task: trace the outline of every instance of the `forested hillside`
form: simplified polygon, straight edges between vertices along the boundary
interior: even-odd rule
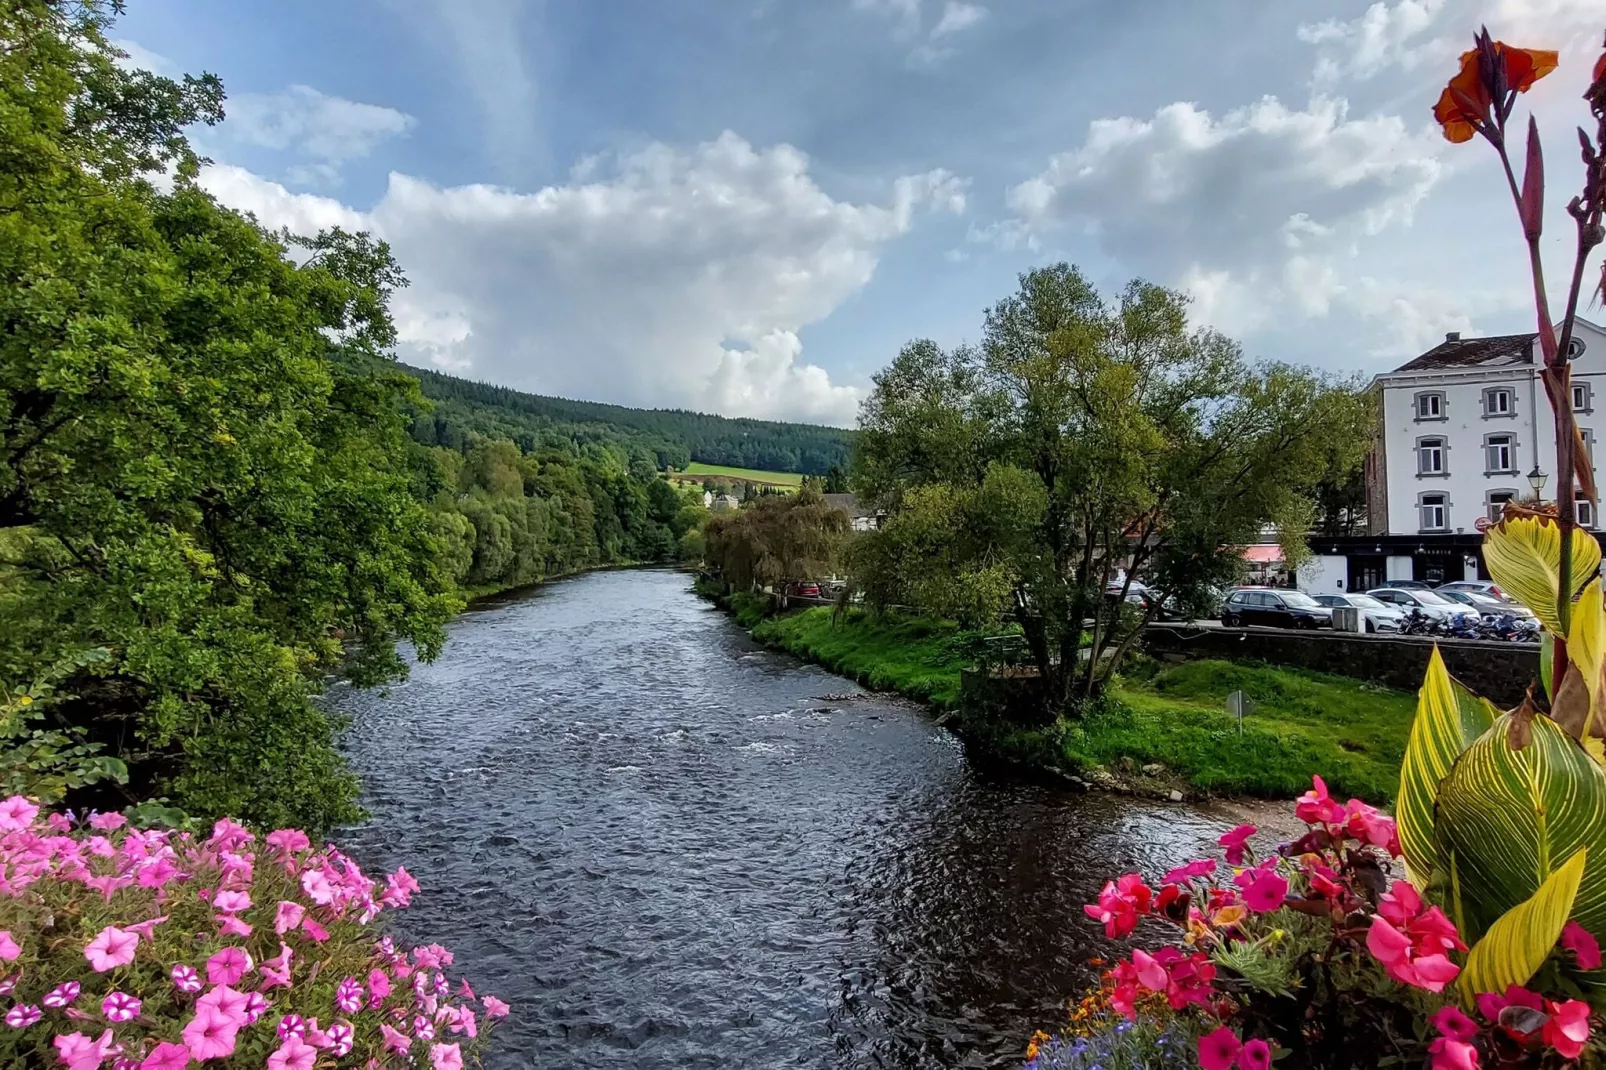
[[[655,456],[656,467],[684,468],[691,461],[775,471],[822,475],[834,466],[846,470],[853,432],[825,426],[730,418],[681,410],[632,408],[602,403],[547,397],[416,368],[404,369],[419,379],[423,394],[434,402],[433,410],[417,415],[412,434],[421,445],[463,448],[475,434],[512,440],[526,453],[545,447],[602,443],[644,448]]]

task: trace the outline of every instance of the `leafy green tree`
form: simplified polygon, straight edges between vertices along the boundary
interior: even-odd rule
[[[301,242],[300,264],[254,222],[222,208],[192,183],[197,161],[181,134],[187,124],[221,118],[222,87],[212,75],[179,82],[121,68],[106,35],[111,6],[93,1],[15,0],[0,11],[0,338],[0,528],[17,536],[15,595],[0,603],[0,677],[28,680],[90,648],[111,653],[64,682],[53,713],[131,767],[130,791],[168,794],[198,817],[230,812],[250,820],[323,828],[356,816],[356,785],[334,746],[334,723],[312,703],[326,674],[341,668],[363,686],[405,673],[395,642],[406,638],[427,659],[438,651],[457,600],[427,514],[413,497],[406,408],[419,403],[415,380],[391,370],[387,295],[403,281],[384,243],[337,231]],[[149,176],[171,170],[171,188],[157,190]]]
[[[1134,576],[1143,575],[1160,596],[1196,600],[1209,585],[1229,582],[1241,567],[1238,546],[1255,540],[1265,524],[1278,526],[1289,559],[1298,561],[1313,512],[1309,491],[1328,469],[1330,437],[1349,430],[1354,393],[1297,368],[1246,365],[1236,344],[1211,331],[1189,328],[1184,294],[1135,281],[1113,303],[1103,299],[1077,269],[1062,264],[1024,274],[1018,291],[987,313],[981,346],[945,351],[931,342],[912,342],[880,376],[861,414],[855,477],[860,495],[888,506],[889,520],[855,549],[856,574],[872,603],[902,603],[984,625],[1005,616],[1020,624],[1050,708],[1074,707],[1099,694],[1157,606],[1139,611],[1125,600]]]
[[[828,578],[839,565],[851,534],[851,523],[846,513],[826,503],[818,490],[810,487],[797,494],[764,498],[741,510],[713,515],[704,528],[704,558],[733,587],[742,590],[790,581]]]

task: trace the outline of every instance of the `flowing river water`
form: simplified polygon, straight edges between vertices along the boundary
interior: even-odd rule
[[[661,570],[594,573],[472,609],[455,622],[445,654],[386,695],[338,690],[333,705],[353,719],[345,745],[366,786],[372,820],[340,838],[368,867],[408,866],[425,889],[397,919],[403,936],[448,945],[478,987],[514,1005],[487,1059],[491,1067],[767,1068],[984,1067],[1016,1065],[1030,1031],[1064,1021],[1064,1000],[1097,979],[1087,958],[1113,950],[1080,912],[1108,876],[1137,867],[1151,874],[1194,856],[1225,824],[1188,808],[989,779],[967,767],[960,745],[919,706],[871,694],[816,667],[761,649],[727,617],[691,594],[686,576]]]

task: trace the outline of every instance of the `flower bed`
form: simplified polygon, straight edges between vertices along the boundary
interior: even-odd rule
[[[315,848],[304,832],[281,828],[258,842],[253,833],[225,818],[207,836],[131,828],[121,814],[92,815],[81,825],[15,795],[0,805],[0,994],[7,1003],[0,1032],[0,1065],[172,1070],[200,1064],[298,1070],[339,1064],[458,1070],[487,1038],[486,1024],[506,1014],[509,1007],[492,996],[476,997],[467,980],[448,980],[453,954],[436,944],[405,950],[375,926],[384,911],[406,906],[418,886],[403,868],[376,882],[335,848]]]

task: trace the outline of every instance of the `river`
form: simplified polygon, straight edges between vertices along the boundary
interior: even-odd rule
[[[425,889],[397,922],[405,937],[448,945],[478,987],[513,1004],[487,1060],[491,1067],[772,1068],[1016,1066],[1030,1031],[1063,1021],[1063,1000],[1097,979],[1086,959],[1112,950],[1080,912],[1108,875],[1139,866],[1150,873],[1191,858],[1223,825],[1188,808],[992,780],[968,769],[960,745],[919,706],[874,695],[819,669],[761,649],[728,618],[691,594],[687,576],[665,570],[593,573],[469,610],[455,622],[444,655],[386,694],[337,690],[333,704],[353,719],[345,745],[366,786],[372,821],[339,837],[368,867],[408,866]]]

